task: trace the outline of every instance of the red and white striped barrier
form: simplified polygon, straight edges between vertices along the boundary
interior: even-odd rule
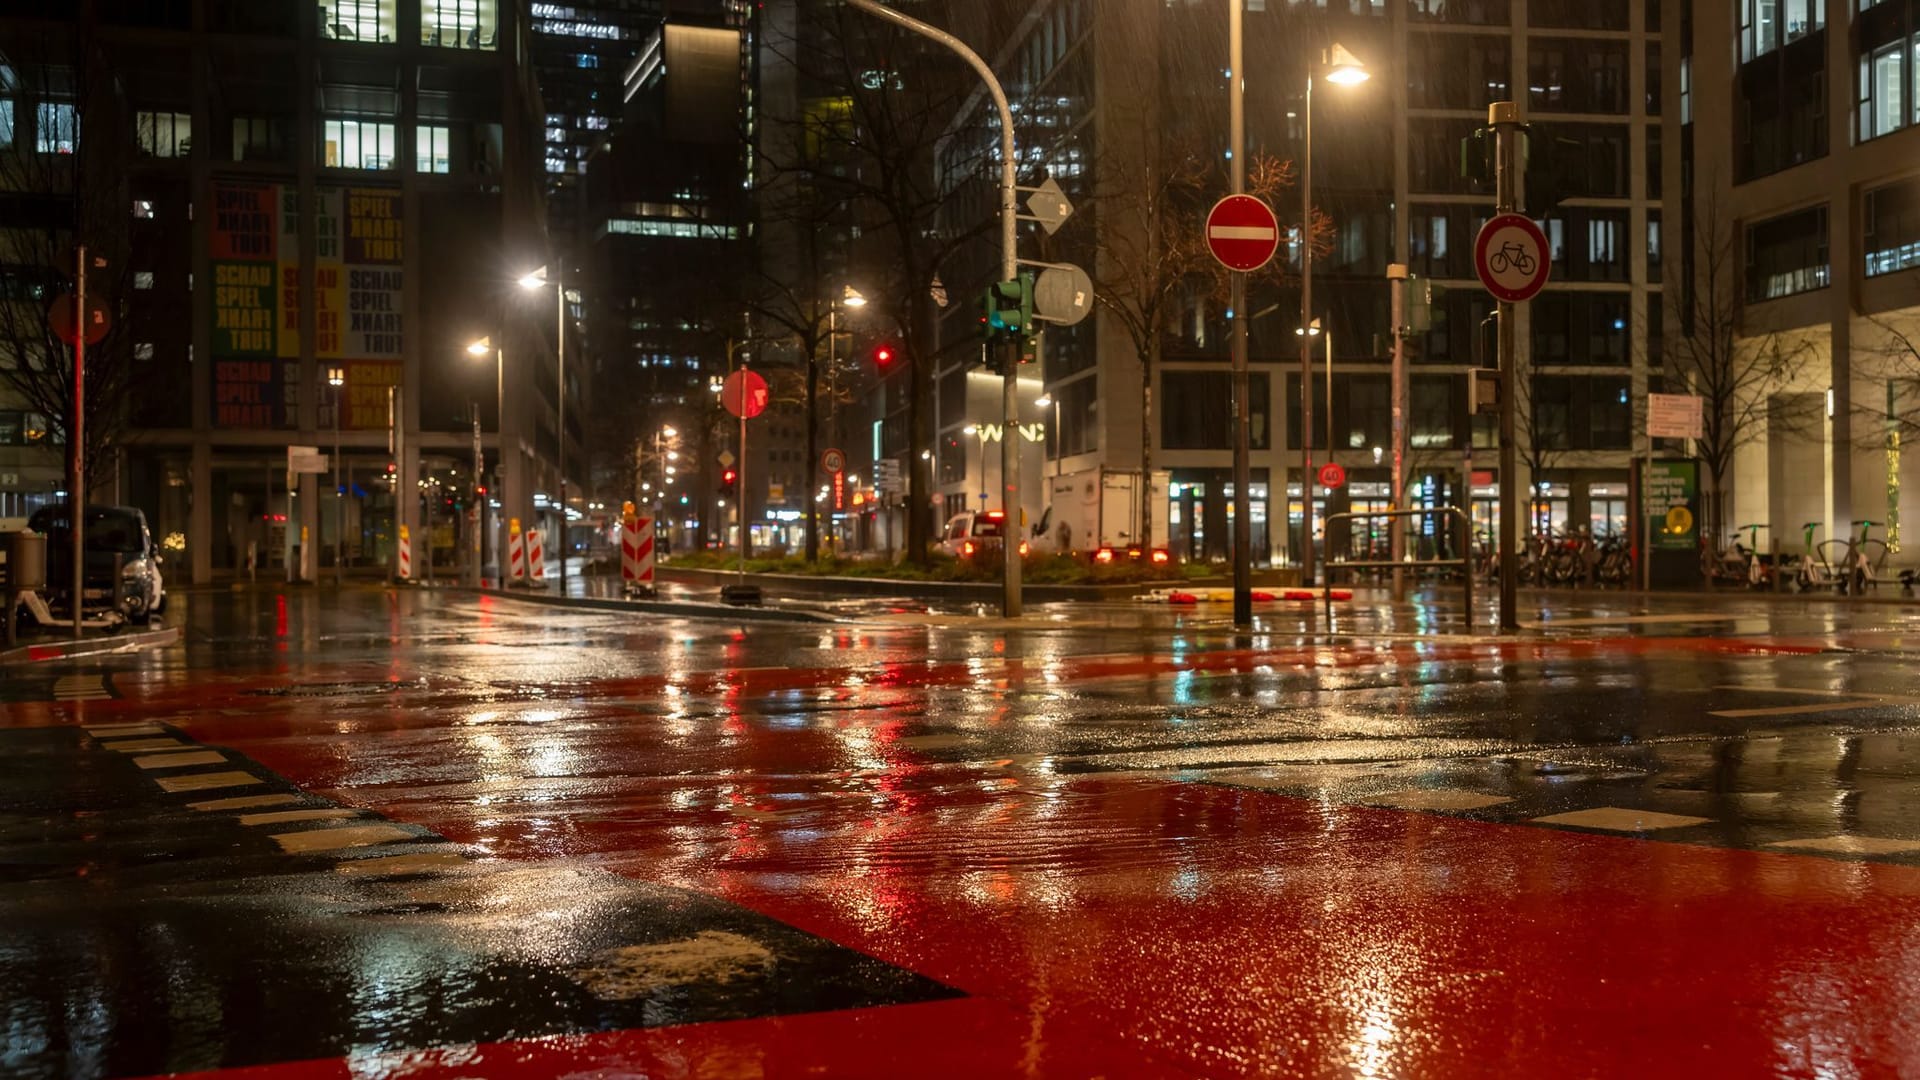
[[[410,534],[408,526],[404,525],[399,526],[398,535],[397,558],[397,575],[400,580],[410,580],[412,572],[411,565],[412,558]]]
[[[520,522],[517,517],[509,520],[508,537],[508,559],[509,565],[507,577],[510,582],[522,582],[526,580],[527,572],[524,539],[520,529]]]
[[[621,531],[622,561],[622,577],[628,589],[650,591],[655,588],[655,524],[653,518],[630,516],[623,520]]]
[[[526,532],[526,554],[529,578],[532,583],[544,585],[546,578],[546,574],[542,535],[539,529],[531,529]]]

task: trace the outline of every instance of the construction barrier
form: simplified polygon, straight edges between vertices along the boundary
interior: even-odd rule
[[[525,533],[529,580],[533,583],[544,585],[546,578],[545,562],[541,532],[537,529],[530,529]]]
[[[1202,603],[1232,603],[1235,591],[1230,588],[1176,589],[1155,589],[1133,598],[1137,602],[1182,605],[1194,605]],[[1316,602],[1324,597],[1336,601],[1348,601],[1352,599],[1352,591],[1343,589],[1289,588],[1275,589],[1253,589],[1250,597],[1256,603],[1279,602]]]
[[[622,563],[622,577],[628,589],[651,592],[655,586],[655,524],[653,519],[630,514],[623,519],[621,531]]]
[[[524,540],[520,527],[519,518],[510,518],[508,530],[508,580],[512,582],[522,582],[526,580],[526,562]]]
[[[399,526],[398,533],[397,560],[397,575],[400,580],[411,580],[412,570],[411,564],[412,556],[409,527],[403,524]]]

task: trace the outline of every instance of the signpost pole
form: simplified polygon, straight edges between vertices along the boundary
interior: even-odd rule
[[[87,248],[82,243],[78,246],[75,317],[76,332],[73,345],[72,406],[68,435],[71,478],[69,482],[69,524],[72,566],[71,581],[72,593],[73,637],[79,639],[82,631],[84,600],[85,459],[84,448],[84,375],[86,340],[88,325],[86,300]]]
[[[1246,308],[1246,271],[1236,270],[1230,274],[1232,327],[1231,342],[1231,375],[1233,426],[1233,622],[1236,629],[1249,630],[1252,624],[1251,559],[1251,528],[1250,405],[1248,358],[1249,315]],[[1245,143],[1243,35],[1243,0],[1229,0],[1230,150],[1231,193],[1237,196],[1245,193]],[[1142,477],[1151,496],[1151,477]],[[1312,482],[1303,475],[1303,484]]]
[[[1502,300],[1498,306],[1498,365],[1500,384],[1500,515],[1499,614],[1502,633],[1518,632],[1517,591],[1519,524],[1516,387],[1516,341],[1515,304]],[[1494,102],[1489,107],[1489,122],[1496,131],[1496,211],[1503,214],[1514,212],[1516,205],[1517,169],[1516,164],[1517,108],[1514,102]]]
[[[1392,446],[1391,509],[1397,510],[1405,508],[1404,473],[1404,447],[1405,429],[1404,406],[1406,383],[1404,352],[1408,268],[1406,264],[1394,263],[1389,266],[1387,275],[1391,292],[1392,350],[1391,373],[1391,440]],[[1405,600],[1405,578],[1400,564],[1404,558],[1405,528],[1399,519],[1389,519],[1390,537],[1389,553],[1394,565],[1392,572],[1392,597],[1396,603]],[[1471,625],[1471,610],[1466,618]],[[1466,577],[1471,580],[1470,566]]]

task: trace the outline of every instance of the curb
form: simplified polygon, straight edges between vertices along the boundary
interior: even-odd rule
[[[9,650],[0,650],[0,665],[29,663],[135,651],[175,644],[181,639],[181,630],[178,626],[161,629],[103,637],[28,645]]]
[[[999,581],[961,582],[941,582],[898,579],[764,573],[748,573],[748,579],[793,592],[840,599],[866,597],[911,597],[920,599],[991,603],[1001,599],[1004,589]],[[1022,596],[1031,602],[1127,600],[1146,587],[1177,582],[1142,582],[1106,585],[1056,585],[1022,582]],[[658,566],[658,579],[696,585],[719,585],[733,582],[738,575],[736,571],[673,567],[669,564]]]
[[[746,607],[678,601],[659,601],[551,596],[489,588],[457,587],[458,591],[552,607],[570,607],[594,610],[649,613],[721,620],[821,623],[833,623],[841,621],[823,613],[811,611]]]

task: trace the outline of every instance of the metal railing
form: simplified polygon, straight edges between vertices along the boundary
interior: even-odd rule
[[[1473,577],[1469,558],[1405,560],[1335,560],[1330,557],[1322,563],[1326,586],[1323,590],[1327,619],[1331,625],[1333,574],[1337,570],[1374,569],[1419,570],[1429,568],[1461,568],[1467,625],[1471,627],[1473,604]],[[1471,551],[1470,519],[1465,512],[1455,506],[1380,511],[1374,510],[1339,513],[1324,518],[1325,536],[1332,537],[1334,523],[1344,520],[1422,517],[1433,515],[1449,515],[1457,521],[1463,551]]]

